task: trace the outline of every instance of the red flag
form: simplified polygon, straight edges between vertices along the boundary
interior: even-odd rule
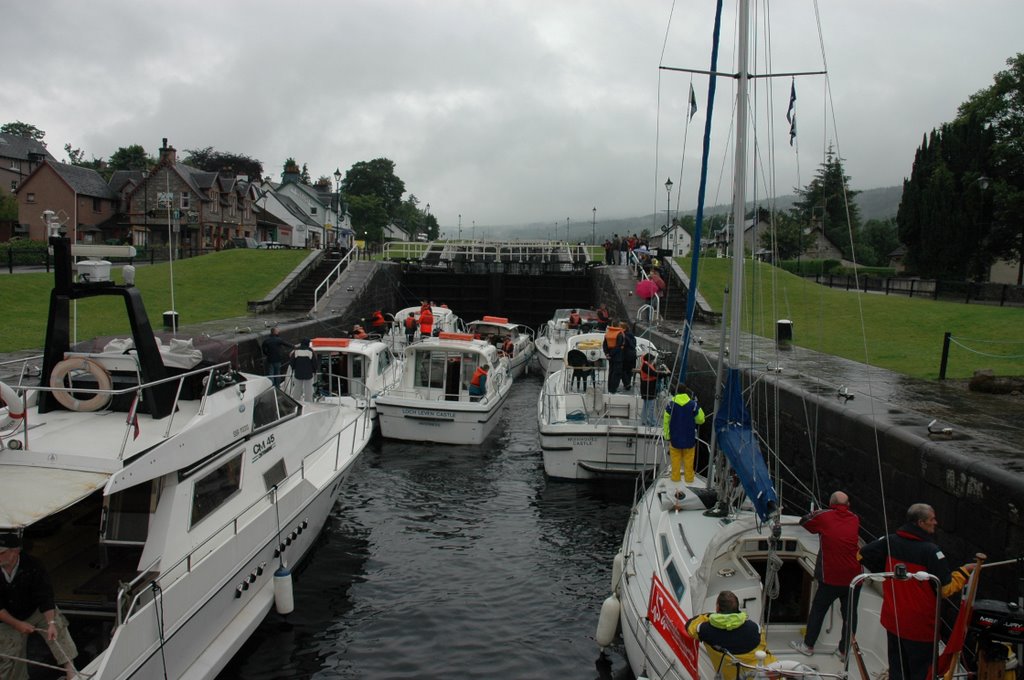
[[[973,609],[973,604],[977,586],[976,582],[981,570],[979,561],[976,568],[971,572],[967,587],[967,594],[963,599],[955,622],[945,647],[938,659],[937,675],[946,675],[957,662],[959,655],[963,648],[968,625]],[[934,673],[928,676],[933,677]]]
[[[133,427],[133,439],[137,439],[140,434],[140,428],[137,414],[137,410],[139,398],[137,394],[126,419],[126,424]]]

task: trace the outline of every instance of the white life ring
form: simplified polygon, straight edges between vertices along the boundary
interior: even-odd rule
[[[0,399],[6,404],[6,408],[0,410],[0,428],[4,428],[11,422],[24,418],[24,402],[18,395],[15,390],[5,383],[0,380]]]
[[[98,390],[110,390],[112,385],[111,377],[104,367],[92,359],[84,358],[72,358],[61,361],[53,368],[49,383],[54,390],[53,394],[57,401],[66,408],[72,411],[94,411],[104,407],[109,403],[112,395],[99,393],[93,395],[88,399],[81,400],[74,398],[69,384],[65,384],[65,378],[73,372],[86,371],[96,380]]]

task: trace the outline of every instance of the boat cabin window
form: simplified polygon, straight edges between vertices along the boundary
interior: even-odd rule
[[[255,398],[253,410],[253,432],[291,416],[297,412],[299,406],[296,402],[281,391],[276,389],[272,389],[264,392]]]
[[[242,465],[242,454],[238,453],[197,479],[194,483],[190,528],[209,515],[239,491]]]
[[[268,491],[285,479],[286,475],[286,466],[283,459],[278,461],[265,472],[264,472],[263,476],[266,488]]]
[[[100,530],[100,542],[109,545],[143,545],[147,539],[150,514],[155,508],[157,495],[153,492],[153,481],[130,487],[103,499],[103,517]]]
[[[779,597],[768,602],[768,623],[791,623],[802,624],[806,622],[810,608],[813,577],[798,558],[782,556],[782,568],[778,572],[779,586]],[[759,573],[763,584],[766,573],[767,558],[748,557],[748,562]]]
[[[389,349],[384,349],[377,354],[377,374],[382,375],[393,362],[393,358]]]
[[[662,560],[665,561],[665,572],[670,586],[678,602],[681,602],[686,590],[685,582],[675,565],[671,560],[672,553],[666,536],[662,533],[659,537],[660,541]]]

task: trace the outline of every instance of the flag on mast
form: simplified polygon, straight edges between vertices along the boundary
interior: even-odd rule
[[[697,110],[697,103],[695,95],[694,89],[691,82],[689,89],[689,108],[688,123],[695,114]]]
[[[795,77],[791,82],[791,91],[788,108],[786,116],[787,122],[792,123],[795,116],[795,105],[796,101],[795,82]]]
[[[796,121],[796,117],[794,113],[791,120],[790,129],[790,146],[793,146],[794,141],[797,134]]]

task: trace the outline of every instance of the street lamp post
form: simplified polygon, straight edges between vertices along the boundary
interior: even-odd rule
[[[462,224],[461,226],[462,218],[461,214],[459,214],[458,217],[458,240],[461,241],[461,232]]]
[[[592,245],[596,246],[596,206],[592,208]]]
[[[671,192],[673,184],[671,178],[668,178],[665,184],[667,195],[666,225],[666,227],[670,226],[671,222]]]
[[[336,197],[336,207],[335,226],[333,236],[334,245],[337,246],[338,235],[340,231],[342,206],[341,204],[340,189],[340,185],[342,174],[339,167],[335,171],[333,174],[335,181]]]
[[[570,219],[568,216],[566,219],[567,240],[567,244],[571,244],[570,231]]]

